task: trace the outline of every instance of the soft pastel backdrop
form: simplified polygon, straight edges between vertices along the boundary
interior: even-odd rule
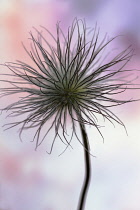
[[[46,149],[47,143],[41,146],[36,153],[34,150],[34,144],[30,142],[31,138],[30,131],[24,133],[23,137],[24,141],[21,144],[16,128],[3,132],[2,125],[10,121],[4,112],[0,117],[0,210],[76,210],[79,195],[84,176],[83,150],[80,144],[74,138],[73,143],[73,150],[68,149],[64,154],[58,157],[62,150],[62,146],[59,139],[51,156],[46,153]],[[114,44],[118,49],[122,49],[131,44],[135,50],[135,54],[128,66],[129,69],[140,69],[140,0],[54,0],[0,0],[0,64],[9,61],[22,60],[30,62],[28,57],[22,47],[21,42],[29,47],[29,33],[34,25],[37,29],[42,25],[46,27],[54,33],[56,21],[61,21],[62,28],[66,31],[74,17],[85,18],[88,26],[93,27],[97,21],[101,31],[101,36],[107,32],[110,37],[115,36],[120,34],[125,36]],[[106,122],[105,126],[102,130],[105,140],[104,145],[101,138],[94,128],[88,128],[88,132],[93,154],[97,157],[92,159],[92,178],[87,200],[86,205],[86,210],[140,210],[140,108],[140,102],[135,103],[122,106],[113,110],[122,120],[125,124],[128,132],[128,137],[123,128],[117,125],[115,128]],[[3,107],[10,101],[14,101],[14,96],[0,99],[0,106]],[[140,98],[140,91],[127,92],[128,97]],[[2,73],[8,70],[1,65],[0,70]],[[46,142],[51,140],[51,134],[47,137]],[[0,83],[0,88],[7,85]],[[136,81],[140,83],[140,78]]]

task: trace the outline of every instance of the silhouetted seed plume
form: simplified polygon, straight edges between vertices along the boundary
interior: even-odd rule
[[[2,110],[11,111],[10,116],[14,117],[26,114],[26,119],[19,121],[10,123],[8,128],[21,125],[20,136],[25,129],[37,128],[33,139],[36,143],[36,149],[44,140],[50,130],[54,128],[55,134],[50,151],[51,154],[56,137],[60,138],[63,143],[66,144],[66,148],[71,145],[72,137],[75,135],[79,142],[83,144],[80,140],[76,132],[76,124],[80,123],[81,126],[88,125],[94,126],[102,136],[98,122],[98,115],[99,115],[111,122],[115,121],[121,125],[124,126],[123,122],[110,110],[110,107],[116,106],[133,101],[132,100],[116,99],[116,95],[120,94],[128,89],[134,89],[130,81],[127,81],[124,77],[124,72],[131,71],[124,69],[125,64],[129,61],[133,54],[133,50],[129,47],[118,54],[106,62],[104,50],[115,38],[108,39],[106,35],[100,42],[99,39],[99,30],[96,25],[93,29],[87,28],[85,21],[76,19],[74,19],[73,23],[68,29],[67,34],[64,34],[59,23],[56,26],[56,37],[44,27],[40,27],[43,32],[40,32],[34,28],[37,35],[35,37],[30,31],[31,47],[30,51],[24,48],[34,64],[30,65],[21,61],[4,63],[10,70],[12,74],[7,74],[7,80],[1,80],[9,83],[12,87],[1,88],[2,96],[5,96],[13,94],[26,95],[19,100],[7,106]],[[72,125],[71,137],[67,139],[67,124]],[[43,127],[46,127],[44,136],[40,138],[40,134]],[[52,123],[47,125],[47,121],[52,118]],[[50,37],[53,41],[53,45],[49,43]],[[119,63],[119,69],[117,66]]]

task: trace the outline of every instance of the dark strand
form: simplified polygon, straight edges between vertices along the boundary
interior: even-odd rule
[[[91,177],[91,167],[90,154],[89,152],[90,150],[88,138],[86,131],[85,126],[84,124],[79,123],[82,137],[83,139],[84,155],[85,170],[85,174],[84,181],[81,192],[79,200],[79,202],[77,210],[84,210],[85,203],[86,199],[89,186]]]

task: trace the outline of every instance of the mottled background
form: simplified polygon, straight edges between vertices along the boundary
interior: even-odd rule
[[[54,150],[51,156],[46,153],[47,145],[51,140],[51,134],[46,138],[46,142],[39,148],[37,152],[34,151],[34,143],[31,143],[31,135],[29,131],[24,133],[23,138],[23,143],[20,142],[16,128],[3,132],[2,125],[12,120],[7,118],[5,112],[0,117],[0,210],[76,210],[79,195],[84,175],[83,150],[80,144],[74,138],[73,143],[73,150],[68,149],[64,154],[58,157],[63,148],[59,139],[55,146]],[[125,35],[116,41],[115,46],[119,49],[125,48],[130,44],[135,50],[135,55],[126,68],[133,69],[140,69],[140,0],[54,0],[0,0],[0,64],[9,61],[22,60],[30,62],[28,57],[22,47],[21,42],[28,46],[29,44],[29,32],[34,25],[37,29],[42,25],[46,27],[54,33],[56,21],[61,21],[61,26],[65,31],[70,24],[74,17],[85,18],[88,26],[93,27],[97,21],[102,36],[107,32],[110,37],[118,35]],[[93,154],[97,157],[92,159],[92,179],[88,195],[86,206],[86,210],[140,210],[140,132],[140,102],[126,105],[114,109],[115,114],[119,116],[125,124],[128,132],[128,137],[123,128],[117,125],[114,127],[106,122],[102,130],[105,140],[104,145],[101,138],[94,128],[88,128],[88,132]],[[10,101],[14,100],[13,96],[4,99],[0,99],[0,106],[2,107]],[[140,98],[140,91],[127,92],[128,97],[136,97]],[[0,71],[6,73],[7,69],[1,66]],[[7,85],[1,83],[0,87]]]

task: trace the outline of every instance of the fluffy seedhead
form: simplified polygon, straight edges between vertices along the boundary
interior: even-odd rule
[[[109,60],[104,53],[104,51],[109,44],[117,37],[110,39],[106,35],[100,42],[99,31],[96,25],[93,29],[87,28],[84,21],[75,19],[72,24],[68,29],[67,34],[64,34],[59,23],[56,26],[56,36],[42,26],[42,32],[40,32],[34,28],[37,35],[35,37],[30,31],[31,47],[30,52],[24,47],[28,55],[33,62],[33,66],[20,61],[13,63],[9,63],[4,64],[11,70],[12,74],[7,74],[7,81],[11,86],[7,88],[1,88],[2,95],[20,94],[20,99],[16,102],[9,105],[2,110],[10,111],[10,116],[14,117],[23,115],[26,116],[23,120],[9,124],[9,128],[20,125],[20,137],[23,130],[34,128],[37,128],[33,139],[36,143],[36,148],[43,142],[50,130],[54,129],[55,133],[50,152],[51,153],[56,137],[59,137],[66,147],[70,146],[73,135],[76,135],[77,139],[79,140],[76,130],[76,126],[77,122],[83,125],[90,125],[96,127],[102,136],[98,122],[98,114],[112,123],[114,121],[124,126],[123,122],[110,110],[110,107],[120,105],[134,100],[116,99],[115,96],[129,89],[133,89],[131,82],[126,80],[124,77],[124,72],[129,71],[123,68],[133,55],[133,51],[130,46]],[[67,132],[67,123],[72,127],[71,131]],[[44,126],[45,130],[44,136],[40,135]],[[71,132],[70,138],[67,138],[67,133]],[[53,41],[53,44],[50,44],[50,37]],[[51,124],[47,122],[52,119]],[[24,92],[27,96],[22,96]]]

